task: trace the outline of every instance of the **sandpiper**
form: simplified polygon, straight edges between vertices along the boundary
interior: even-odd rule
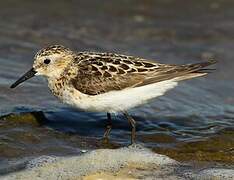
[[[216,63],[215,59],[204,62],[193,64],[180,65],[164,64],[136,57],[116,54],[112,53],[82,52],[74,52],[68,48],[60,45],[52,45],[41,50],[35,55],[33,67],[10,87],[14,88],[21,83],[35,75],[41,75],[46,77],[48,81],[48,85],[53,94],[65,103],[86,111],[107,112],[108,124],[103,138],[107,138],[111,130],[111,113],[121,112],[128,120],[131,126],[131,143],[135,143],[135,121],[127,112],[128,109],[135,107],[148,102],[150,100],[163,95],[167,91],[177,86],[180,81],[206,75],[210,69],[205,69],[206,66]]]

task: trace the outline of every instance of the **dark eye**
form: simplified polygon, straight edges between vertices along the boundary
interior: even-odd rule
[[[49,59],[45,59],[44,62],[46,64],[48,64],[52,61]]]

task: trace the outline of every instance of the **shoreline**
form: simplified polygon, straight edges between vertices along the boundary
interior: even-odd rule
[[[2,176],[0,178],[5,180],[22,179],[26,180],[33,179],[62,179],[83,179],[87,180],[100,179],[153,179],[155,178],[168,179],[229,179],[234,178],[234,169],[226,168],[195,168],[188,164],[180,163],[164,155],[157,154],[146,148],[140,145],[137,144],[117,149],[101,149],[88,151],[78,156],[66,157],[42,156],[28,161],[25,165],[25,169]]]

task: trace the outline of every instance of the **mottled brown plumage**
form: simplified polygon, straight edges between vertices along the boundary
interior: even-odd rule
[[[72,53],[72,51],[68,48],[65,47],[61,45],[52,45],[54,46],[49,46],[45,48],[44,48],[37,52],[34,58],[36,58],[34,59],[40,58],[44,56],[47,56],[55,54],[61,54],[68,53]]]
[[[105,93],[110,91],[114,91],[121,90],[127,88],[139,87],[145,85],[162,81],[178,77],[193,73],[195,77],[198,73],[206,73],[204,72],[199,72],[202,68],[214,63],[216,61],[210,61],[201,63],[184,65],[172,65],[164,64],[148,61],[146,59],[136,58],[131,56],[119,55],[111,53],[101,53],[81,52],[83,53],[78,53],[74,59],[74,63],[73,67],[77,67],[77,75],[73,78],[71,80],[72,85],[79,91],[86,94],[91,95],[95,95]]]

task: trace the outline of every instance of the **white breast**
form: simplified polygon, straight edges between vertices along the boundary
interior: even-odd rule
[[[163,81],[157,83],[135,88],[130,88],[119,91],[113,91],[99,95],[91,96],[84,94],[72,88],[68,88],[63,92],[63,96],[61,97],[62,101],[68,104],[78,108],[86,111],[107,112],[118,112],[132,108],[140,105],[145,103],[150,100],[159,96],[162,96],[167,91],[175,87],[179,83],[173,79],[171,80]]]

